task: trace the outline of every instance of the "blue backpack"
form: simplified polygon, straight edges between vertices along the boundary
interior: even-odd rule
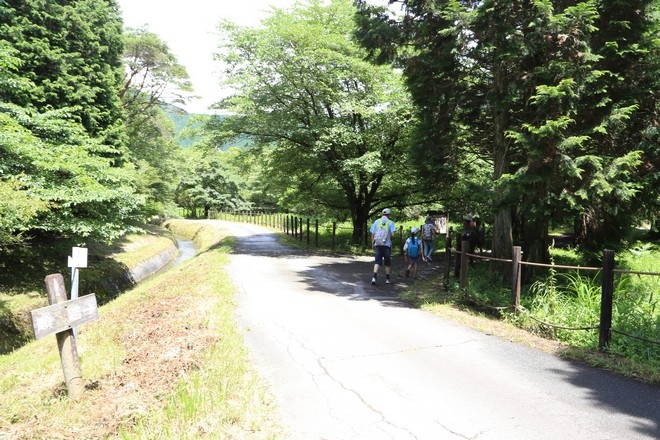
[[[413,236],[408,239],[408,245],[407,250],[408,256],[415,258],[419,256],[419,239],[414,236]]]

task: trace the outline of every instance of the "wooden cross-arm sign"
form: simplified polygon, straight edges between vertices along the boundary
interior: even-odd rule
[[[38,309],[31,311],[32,322],[35,338],[36,340],[51,334],[69,330],[85,322],[98,319],[98,309],[95,294],[89,294],[84,296],[59,303],[54,304]]]

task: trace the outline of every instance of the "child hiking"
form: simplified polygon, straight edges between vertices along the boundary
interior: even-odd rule
[[[408,264],[405,274],[406,277],[410,277],[412,268],[413,274],[413,278],[417,278],[418,265],[418,261],[421,256],[424,261],[422,253],[422,240],[417,237],[418,228],[414,227],[411,230],[411,235],[406,241],[404,245],[404,250],[405,254]]]

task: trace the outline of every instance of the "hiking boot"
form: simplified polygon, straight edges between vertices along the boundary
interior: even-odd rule
[[[386,278],[385,283],[386,284],[391,284],[391,282],[389,278]]]
[[[407,279],[410,275],[410,271],[411,270],[407,269],[405,271],[405,276]]]
[[[371,285],[376,285],[376,278],[374,277],[372,277],[371,281]]]

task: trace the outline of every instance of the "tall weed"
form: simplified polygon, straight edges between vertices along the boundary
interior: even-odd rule
[[[531,297],[526,305],[531,316],[553,326],[545,326],[553,329],[545,331],[560,340],[571,345],[586,346],[597,344],[597,332],[593,330],[584,330],[598,325],[600,310],[600,287],[598,274],[590,278],[579,271],[562,272],[558,273],[553,269],[545,280],[539,280],[532,284],[529,290]]]
[[[600,325],[601,289],[600,275],[588,276],[581,271],[558,272],[552,267],[545,278],[534,282],[529,288],[523,302],[530,316],[537,320],[536,327],[542,333],[552,335],[563,342],[577,347],[594,348],[598,346],[598,330],[570,330],[537,324],[541,321],[563,327],[580,328]],[[660,347],[657,343],[660,339],[660,280],[658,276],[621,273],[616,276],[614,289],[612,327],[613,331],[609,351],[624,357],[660,367]],[[660,270],[657,250],[653,246],[647,245],[631,249],[629,252],[617,254],[617,268],[640,272],[656,272]]]

